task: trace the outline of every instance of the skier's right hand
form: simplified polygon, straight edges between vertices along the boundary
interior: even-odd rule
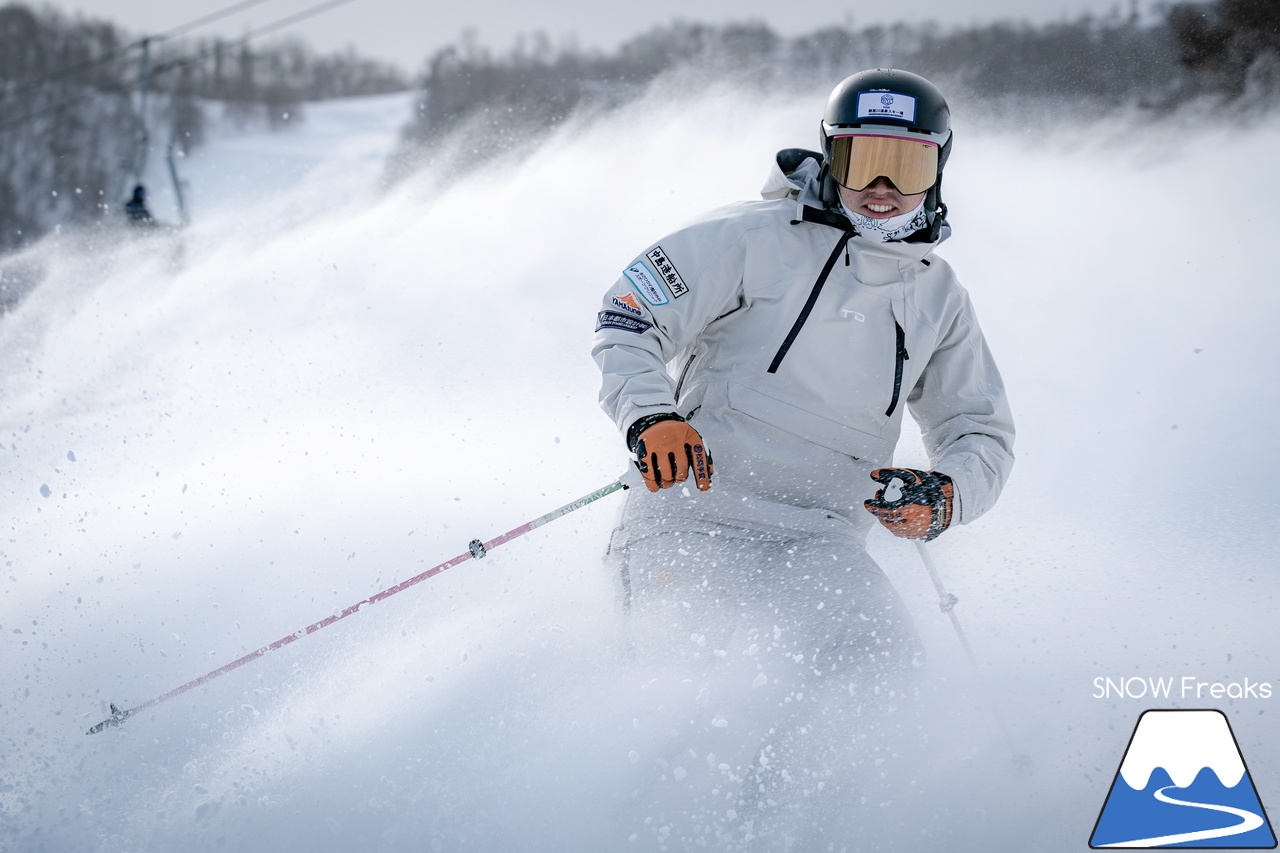
[[[697,488],[702,491],[708,490],[714,469],[711,458],[699,433],[679,416],[654,422],[640,432],[635,445],[637,466],[643,475],[646,486],[652,493],[686,481],[691,471]]]

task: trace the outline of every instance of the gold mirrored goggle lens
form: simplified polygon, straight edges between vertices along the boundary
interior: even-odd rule
[[[836,181],[849,189],[863,190],[881,176],[888,178],[902,195],[912,195],[924,192],[934,184],[937,178],[938,146],[932,143],[887,136],[835,136],[832,141],[831,170]]]

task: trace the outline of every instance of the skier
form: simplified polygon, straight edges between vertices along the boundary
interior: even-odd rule
[[[712,649],[726,666],[752,654],[772,706],[798,708],[816,696],[822,683],[873,685],[920,662],[920,641],[897,593],[864,548],[874,518],[900,538],[931,540],[954,525],[972,522],[993,506],[1012,467],[1014,429],[1004,389],[967,294],[935,249],[950,233],[940,185],[952,144],[949,108],[935,85],[907,71],[877,68],[848,77],[831,93],[821,124],[821,152],[789,148],[778,153],[760,200],[732,203],[651,244],[629,264],[603,299],[592,350],[603,377],[601,404],[625,437],[648,488],[629,491],[608,551],[620,574],[622,599],[642,644],[659,644],[686,660],[709,660]],[[892,468],[892,458],[907,408],[922,429],[931,471]]]
[[[131,199],[125,204],[124,208],[127,220],[130,225],[144,227],[151,227],[157,224],[146,205],[147,193],[144,185],[137,185],[133,190]]]

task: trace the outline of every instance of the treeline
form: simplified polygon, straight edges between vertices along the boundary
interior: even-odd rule
[[[0,151],[0,249],[12,248],[40,235],[53,224],[86,215],[104,201],[107,188],[115,186],[114,173],[133,148],[139,127],[127,94],[132,87],[123,64],[125,53],[121,34],[111,25],[94,21],[70,20],[48,9],[37,13],[22,5],[0,6]]]
[[[12,3],[0,7],[0,252],[24,245],[59,224],[82,222],[117,212],[149,151],[162,153],[171,144],[185,151],[201,142],[207,104],[221,102],[232,118],[279,123],[286,114],[296,122],[306,102],[336,97],[386,93],[410,88],[403,74],[391,65],[362,58],[351,51],[318,56],[300,42],[287,40],[261,45],[246,40],[157,38],[146,42],[106,22],[66,16],[51,8]],[[143,82],[146,90],[146,122],[141,118]]]
[[[818,82],[828,86],[859,69],[888,66],[909,68],[930,77],[970,102],[981,99],[1022,98],[1085,103],[1098,110],[1133,105],[1168,110],[1198,93],[1213,92],[1237,99],[1253,88],[1266,97],[1280,91],[1277,38],[1280,3],[1275,0],[1220,0],[1211,4],[1180,4],[1155,17],[1120,13],[1037,26],[1005,22],[950,30],[929,23],[861,28],[828,27],[798,38],[782,38],[763,24],[715,26],[679,24],[658,28],[632,39],[612,53],[588,52],[572,46],[553,47],[544,36],[521,40],[506,54],[493,53],[468,40],[440,51],[429,60],[419,114],[405,130],[404,160],[443,156],[445,138],[465,127],[463,138],[485,138],[484,151],[494,153],[534,138],[580,109],[605,109],[638,95],[660,76],[693,72],[765,89],[810,89]]]
[[[1251,89],[1266,92],[1280,91],[1280,3],[1275,0],[1220,0],[1212,5],[1181,5],[1173,7],[1168,18],[1181,65],[1190,70],[1192,83],[1201,90],[1226,94],[1230,98],[1239,98]]]
[[[409,88],[408,80],[396,66],[358,56],[353,50],[319,57],[300,40],[287,40],[260,48],[241,41],[208,38],[175,48],[161,49],[153,73],[157,84],[166,88],[178,100],[222,101],[230,105],[232,116],[245,119],[260,116],[277,125],[286,112],[295,121],[304,102],[403,91]],[[179,131],[184,137],[198,133],[200,128],[182,126]]]

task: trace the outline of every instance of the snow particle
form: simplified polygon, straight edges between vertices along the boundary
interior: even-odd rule
[[[39,490],[41,495],[46,498],[50,497],[52,493],[50,489],[47,484],[42,484]]]

